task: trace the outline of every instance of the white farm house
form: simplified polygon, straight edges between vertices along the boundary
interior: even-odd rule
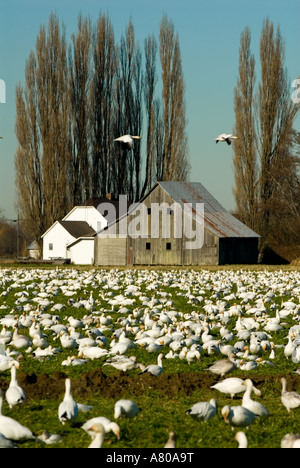
[[[107,220],[100,213],[94,205],[76,206],[61,220],[57,221],[42,235],[43,243],[43,260],[64,259],[69,259],[72,264],[94,264],[94,237],[97,231],[107,226]]]

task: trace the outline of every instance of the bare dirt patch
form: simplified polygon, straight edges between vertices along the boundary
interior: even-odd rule
[[[194,392],[202,388],[208,388],[218,381],[217,377],[209,373],[185,373],[163,374],[155,378],[149,374],[143,374],[136,376],[131,376],[121,372],[117,372],[109,376],[103,374],[101,368],[88,372],[82,372],[78,378],[72,380],[72,392],[74,396],[85,397],[98,395],[107,398],[119,398],[129,394],[136,396],[142,395],[146,391],[150,389],[154,390],[171,398],[179,394],[189,396]],[[18,373],[18,380],[25,392],[27,399],[31,399],[35,400],[47,398],[52,399],[56,399],[64,393],[66,373],[60,372],[56,372],[50,375],[43,373],[39,375],[22,373]],[[266,382],[278,386],[281,375],[259,375],[251,378],[257,387],[262,388]],[[300,375],[294,374],[287,377],[289,390],[295,389],[300,385]],[[5,392],[8,386],[9,382],[6,378],[0,378],[0,387]],[[245,375],[240,378],[246,378],[249,376]]]

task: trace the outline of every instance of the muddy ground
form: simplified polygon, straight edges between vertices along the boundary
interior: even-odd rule
[[[137,396],[141,395],[150,388],[159,392],[171,398],[179,394],[189,396],[194,392],[202,388],[208,388],[218,381],[218,377],[210,373],[185,373],[163,374],[155,378],[149,374],[143,374],[136,376],[131,376],[119,371],[107,377],[100,368],[89,372],[82,372],[80,376],[76,379],[72,379],[72,395],[82,397],[99,395],[108,398],[119,398],[129,394],[133,396]],[[24,390],[28,401],[31,399],[35,400],[48,398],[51,399],[56,399],[64,393],[66,373],[60,372],[56,372],[50,375],[44,374],[37,375],[33,374],[28,374],[20,372],[18,375],[18,381]],[[274,382],[274,385],[278,386],[281,375],[261,375],[250,377],[258,388],[262,388],[264,384]],[[288,385],[288,390],[295,390],[300,385],[300,375],[293,374],[287,377]],[[5,392],[8,386],[9,382],[8,378],[0,377],[0,388]],[[247,375],[239,377],[247,379]]]

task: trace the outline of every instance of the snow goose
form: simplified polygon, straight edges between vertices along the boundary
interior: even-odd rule
[[[12,339],[13,335],[13,332],[9,330],[8,331],[5,324],[4,324],[0,334],[0,344],[4,344],[3,345],[9,344]]]
[[[208,402],[200,402],[193,405],[190,409],[186,411],[186,414],[191,416],[193,418],[200,421],[207,421],[215,416],[217,412],[217,403],[215,399],[212,399]]]
[[[133,146],[133,140],[136,139],[141,139],[141,137],[139,136],[134,136],[126,134],[115,139],[113,140],[119,142],[120,142],[121,145],[123,149],[131,150]]]
[[[157,376],[161,375],[162,371],[163,371],[162,360],[164,357],[165,356],[161,353],[160,353],[157,360],[157,364],[152,364],[147,366],[141,373],[149,373],[153,375],[153,376]]]
[[[65,393],[63,401],[60,403],[58,411],[58,416],[60,421],[63,425],[68,421],[75,422],[77,418],[78,414],[78,406],[76,402],[74,400],[71,393],[71,381],[68,377],[65,381]]]
[[[122,356],[115,356],[110,359],[107,360],[103,366],[107,366],[108,365],[113,367],[118,370],[120,370],[124,372],[138,368],[140,368],[144,371],[144,367],[142,364],[138,363],[137,364],[137,360],[136,356],[129,356],[131,357],[124,356],[120,355]]]
[[[83,356],[87,358],[92,360],[96,359],[100,359],[106,356],[108,356],[109,352],[105,349],[103,349],[97,346],[92,346],[94,347],[88,347],[80,348],[80,351]]]
[[[246,391],[246,387],[243,380],[239,378],[231,377],[233,378],[228,378],[213,385],[211,388],[215,389],[222,393],[230,395],[233,400],[234,396],[240,393],[244,393]],[[261,392],[255,387],[253,385],[253,390],[255,394],[260,396]]]
[[[32,346],[32,342],[30,338],[24,335],[18,333],[18,325],[16,325],[10,345],[17,349],[28,348],[31,346]]]
[[[8,439],[1,434],[0,435],[0,448],[15,448],[17,447],[15,443],[12,441]]]
[[[281,401],[288,411],[289,413],[291,409],[294,409],[300,406],[300,394],[299,394],[295,391],[288,392],[286,389],[287,387],[287,383],[286,378],[282,377],[281,380],[282,386]]]
[[[18,383],[16,374],[17,370],[15,365],[14,364],[11,368],[11,380],[8,388],[5,395],[6,397],[7,402],[11,408],[16,405],[21,404],[25,401],[25,395],[24,391],[20,385]]]
[[[230,358],[234,357],[234,355],[230,355],[228,359],[222,359],[218,361],[217,361],[213,364],[207,369],[204,370],[208,370],[214,374],[224,377],[224,375],[231,372],[236,369],[236,365]]]
[[[105,430],[102,424],[98,423],[95,423],[90,429],[92,430],[95,435],[93,439],[88,448],[102,448],[103,442],[104,444],[105,434]]]
[[[95,437],[95,432],[93,429],[94,424],[100,424],[104,427],[105,433],[107,433],[111,431],[115,434],[118,440],[120,440],[120,429],[119,425],[105,417],[95,417],[85,422],[81,428],[86,432],[92,437]]]
[[[174,431],[170,431],[168,440],[165,445],[164,448],[176,448],[176,435]]]
[[[36,439],[32,433],[29,429],[22,425],[17,421],[9,417],[2,415],[2,411],[3,397],[2,391],[0,389],[0,433],[6,438],[10,440],[17,441],[23,441],[27,440]]]
[[[60,341],[63,348],[68,350],[78,348],[78,344],[76,340],[70,336],[67,332],[62,331],[60,334]]]
[[[281,448],[300,448],[300,435],[289,433],[291,434],[287,434],[282,438],[281,443]]]
[[[223,407],[221,413],[224,418],[225,423],[229,423],[232,427],[236,426],[237,427],[248,427],[256,419],[256,415],[246,408],[242,406],[236,406],[232,407],[228,405]]]
[[[255,415],[260,417],[269,416],[269,411],[265,408],[266,407],[259,402],[258,402],[251,399],[251,394],[253,387],[253,383],[250,379],[246,379],[243,384],[244,385],[246,386],[246,391],[243,396],[242,402],[242,406],[248,409],[254,413]]]
[[[292,362],[295,364],[299,364],[300,362],[300,346],[298,345],[294,350],[292,354]]]
[[[124,416],[128,418],[132,418],[136,416],[141,410],[137,405],[136,403],[131,400],[124,399],[120,399],[122,400],[117,401],[114,408],[114,419],[118,419],[122,416]]]
[[[198,349],[191,349],[187,351],[186,355],[186,359],[189,364],[191,364],[195,362],[200,362],[201,358],[201,355]]]
[[[248,448],[248,442],[247,437],[244,432],[240,431],[238,432],[237,432],[234,438],[238,443],[239,444],[238,448]]]
[[[14,359],[13,357],[9,356],[5,353],[6,354],[1,354],[0,352],[0,373],[10,370],[13,365],[19,368],[19,362]]]
[[[62,441],[62,437],[60,435],[56,434],[52,434],[50,433],[46,430],[44,430],[42,434],[39,437],[38,435],[38,440],[41,441],[47,445],[50,445],[63,442]]]
[[[232,140],[236,140],[238,137],[231,134],[227,134],[223,133],[224,134],[220,134],[217,138],[215,138],[216,143],[221,142],[225,142],[229,145],[231,145],[232,141]]]

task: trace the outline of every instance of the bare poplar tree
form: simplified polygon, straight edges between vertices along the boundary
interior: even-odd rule
[[[284,201],[285,195],[284,185],[294,177],[294,167],[291,151],[293,136],[293,124],[297,109],[290,96],[290,87],[287,72],[284,66],[284,59],[285,49],[279,26],[275,34],[273,23],[267,19],[263,25],[260,42],[261,79],[258,90],[257,99],[257,108],[260,174],[259,194],[260,198],[260,233],[262,237],[262,250],[272,227],[271,219],[277,218],[283,213],[276,193],[281,192],[280,199]]]
[[[162,70],[162,84],[163,88],[162,95],[163,104],[164,142],[164,165],[163,180],[186,180],[189,172],[188,151],[186,128],[186,123],[184,93],[184,83],[178,34],[175,34],[173,22],[164,15],[160,25],[160,58]]]
[[[69,110],[67,55],[67,49],[64,30],[61,31],[58,18],[53,14],[49,18],[48,29],[42,26],[36,44],[37,67],[36,71],[37,93],[37,106],[41,144],[41,154],[42,176],[41,182],[43,195],[43,212],[49,226],[56,220],[63,216],[70,204],[68,189],[68,172],[71,155],[69,128]]]
[[[16,88],[16,112],[17,118],[15,127],[18,144],[15,160],[15,172],[17,192],[16,197],[17,210],[20,217],[29,221],[26,225],[31,227],[27,232],[28,236],[38,239],[40,235],[46,227],[46,221],[43,215],[43,195],[41,182],[42,178],[42,170],[40,156],[40,134],[37,109],[36,59],[32,50],[26,64],[26,93],[22,88],[20,84]]]
[[[155,171],[155,156],[156,152],[155,145],[155,91],[157,80],[156,67],[157,41],[153,35],[149,35],[144,44],[145,58],[144,96],[145,100],[147,127],[146,158],[145,167],[145,177],[141,195],[144,196],[145,192],[151,188],[155,179],[156,172]]]
[[[91,64],[92,27],[89,19],[83,20],[81,14],[78,18],[78,28],[77,33],[72,35],[72,46],[69,51],[70,93],[70,121],[72,132],[72,165],[70,173],[70,195],[74,204],[81,203],[83,199],[90,195],[89,161],[89,130],[90,114],[89,99],[87,99],[90,82]]]
[[[61,29],[57,17],[52,14],[49,19],[48,30],[42,25],[37,41],[35,53],[32,51],[26,65],[26,78],[25,91],[19,84],[16,94],[17,109],[16,132],[18,140],[18,146],[15,159],[17,192],[17,201],[22,218],[31,221],[27,226],[31,226],[31,233],[37,240],[44,230],[65,213],[70,204],[68,193],[68,171],[71,153],[70,148],[69,130],[68,81],[65,34]]]
[[[278,241],[286,243],[293,237],[291,226],[295,226],[294,221],[298,218],[299,176],[299,160],[294,149],[295,133],[293,128],[295,117],[300,107],[292,103],[289,81],[284,63],[285,48],[279,27],[276,32],[272,23],[267,18],[263,25],[260,41],[260,54],[261,76],[257,89],[254,91],[255,73],[255,62],[250,50],[250,32],[247,27],[241,36],[239,67],[239,76],[235,91],[235,131],[239,137],[234,146],[235,194],[237,213],[242,220],[261,235],[260,253],[262,258],[267,243],[271,241]]]
[[[257,181],[258,174],[257,168],[256,138],[254,108],[255,78],[255,59],[251,52],[251,34],[248,26],[243,32],[241,36],[239,58],[239,77],[234,92],[235,127],[234,132],[240,137],[235,141],[234,148],[234,171],[235,183],[234,192],[237,214],[240,220],[253,229],[257,228],[257,212],[258,204]]]
[[[135,40],[134,28],[131,19],[126,30],[125,36],[122,36],[119,51],[119,67],[116,98],[117,116],[115,131],[118,135],[128,134],[140,136],[142,127],[142,83],[141,54],[140,49]],[[116,146],[116,156],[118,159],[118,193],[127,193],[131,201],[135,201],[140,197],[141,161],[141,148],[140,144],[134,144],[131,151],[123,150],[121,146]]]
[[[93,43],[93,50],[92,75],[89,97],[90,101],[91,117],[91,160],[90,177],[93,197],[101,197],[111,192],[116,194],[114,180],[116,172],[115,168],[116,164],[114,157],[114,126],[116,109],[115,102],[115,84],[117,76],[117,53],[114,36],[113,27],[107,15],[100,14],[95,27]]]

